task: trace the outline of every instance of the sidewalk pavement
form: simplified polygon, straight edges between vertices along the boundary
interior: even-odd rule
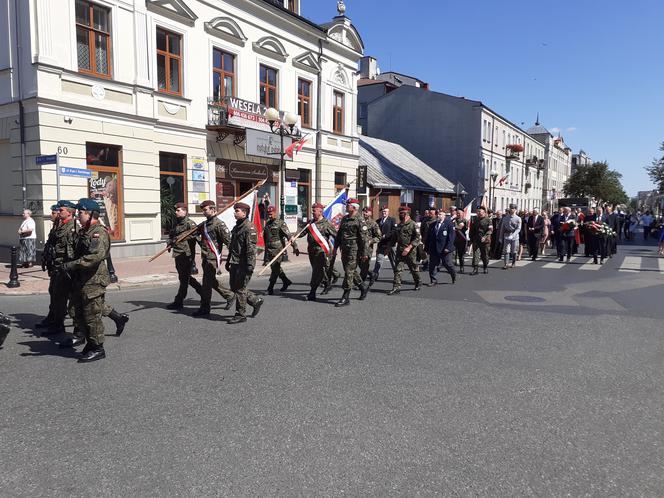
[[[119,282],[110,285],[106,290],[123,290],[140,287],[153,287],[177,284],[177,274],[172,257],[168,253],[161,256],[152,262],[148,262],[149,257],[144,256],[140,257],[113,259],[113,264]],[[42,271],[39,263],[31,268],[18,268],[20,288],[7,288],[11,268],[8,262],[2,262],[0,266],[0,296],[7,295],[27,295],[48,293],[49,279],[47,272]],[[309,265],[308,254],[303,252],[296,257],[289,248],[288,253],[289,261],[283,265],[286,271],[290,267]],[[257,266],[253,280],[257,278],[266,279],[270,273],[267,269],[261,278],[257,274],[262,270],[263,252],[257,255]],[[196,277],[200,280],[202,276],[200,265],[200,255],[197,255],[196,262],[199,273]],[[220,278],[223,280],[228,278],[228,273],[224,269]]]

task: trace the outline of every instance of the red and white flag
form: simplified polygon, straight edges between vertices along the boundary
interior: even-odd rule
[[[307,227],[310,234],[323,250],[327,257],[331,252],[331,247],[328,240],[323,236],[315,222],[311,222]]]
[[[288,157],[293,158],[293,154],[301,151],[305,144],[308,140],[309,135],[306,135],[300,139],[295,141],[284,150],[285,153]]]
[[[260,212],[258,208],[258,196],[256,195],[254,196],[253,215],[253,223],[257,231],[258,237],[257,243],[257,247],[265,249],[265,244],[263,234],[263,229],[261,219]]]

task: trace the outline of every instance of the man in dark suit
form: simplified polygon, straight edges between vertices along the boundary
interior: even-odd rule
[[[620,232],[620,219],[618,214],[614,212],[613,207],[609,205],[606,206],[606,211],[603,215],[602,222],[607,224],[616,234],[616,236],[606,237],[606,254],[610,259],[617,251],[617,236]]]
[[[554,213],[551,219],[551,235],[556,251],[558,260],[562,258],[563,250],[563,240],[561,232],[561,225],[563,213],[563,209],[561,206],[558,211],[559,212]]]
[[[376,260],[370,281],[371,284],[378,279],[380,269],[386,257],[388,258],[394,271],[395,265],[395,260],[394,249],[391,242],[391,234],[396,224],[395,219],[389,216],[390,212],[389,208],[386,206],[381,206],[381,217],[376,220],[381,230],[381,238],[377,246]]]
[[[542,216],[540,216],[537,209],[533,209],[527,220],[527,241],[532,262],[536,260],[538,254],[539,242],[542,236],[544,227],[544,220]]]
[[[575,232],[579,228],[575,226],[578,221],[575,215],[571,212],[571,208],[567,207],[563,207],[563,213],[560,219],[561,231],[561,237],[563,241],[563,247],[559,257],[561,263],[566,255],[566,260],[569,264],[572,255],[575,238]]]
[[[439,265],[442,265],[450,275],[452,279],[452,283],[455,283],[456,277],[456,273],[451,261],[451,253],[453,255],[455,234],[454,224],[451,217],[446,217],[443,210],[436,211],[437,219],[430,227],[427,239],[427,245],[426,249],[430,257],[429,272],[431,282],[429,286],[434,286],[438,283],[436,277]]]

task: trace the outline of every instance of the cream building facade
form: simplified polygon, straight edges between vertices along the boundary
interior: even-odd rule
[[[538,119],[534,125],[527,131],[533,138],[545,147],[544,180],[542,192],[542,198],[543,206],[551,211],[558,208],[558,199],[564,197],[563,187],[571,174],[572,164],[572,151],[570,147],[566,145],[564,140],[561,135],[554,137],[545,127],[540,124]]]
[[[478,180],[483,186],[485,194],[484,203],[495,210],[505,211],[511,203],[516,204],[520,210],[542,209],[542,189],[544,182],[543,172],[545,157],[545,149],[543,145],[518,127],[483,105],[481,120],[482,126],[480,178]]]
[[[356,120],[356,68],[363,51],[362,39],[345,14],[343,1],[331,22],[320,26],[300,16],[298,2],[291,0],[235,0],[229,3],[203,0],[10,0],[0,10],[0,32],[4,38],[0,48],[0,164],[4,180],[0,187],[0,245],[12,245],[22,207],[32,208],[38,221],[38,240],[43,241],[48,229],[47,212],[58,197],[72,200],[92,195],[101,201],[113,241],[113,255],[146,255],[162,244],[162,204],[185,201],[193,214],[201,200],[212,199],[225,204],[265,179],[260,195],[268,194],[273,204],[279,204],[279,167],[274,140],[264,116],[268,107],[300,115],[295,129],[308,138],[304,148],[286,163],[286,202],[304,220],[313,201],[329,201],[344,184],[353,182],[358,168],[359,147]],[[52,163],[39,164],[39,156],[57,155],[60,175]]]

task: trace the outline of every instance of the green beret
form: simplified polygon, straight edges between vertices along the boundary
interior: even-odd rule
[[[100,212],[101,210],[99,205],[97,201],[93,199],[83,198],[78,201],[78,203],[75,207],[79,210],[86,211],[91,211],[89,212],[95,211]]]
[[[59,211],[59,203],[57,204],[55,204],[51,206],[51,210],[52,212],[55,211]]]
[[[72,209],[76,209],[76,204],[68,200],[60,200],[57,205],[59,206],[57,207],[63,207]]]

